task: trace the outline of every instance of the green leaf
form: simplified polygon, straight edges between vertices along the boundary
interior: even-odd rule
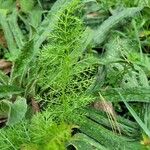
[[[97,30],[95,30],[94,37],[93,41],[94,41],[95,44],[102,44],[100,43],[104,42],[105,39],[108,34],[109,31],[116,25],[121,21],[126,18],[131,17],[136,14],[136,13],[141,11],[144,8],[140,7],[135,7],[131,8],[126,8],[126,9],[122,11],[117,13],[110,17],[102,23],[103,24],[99,26]]]
[[[13,125],[21,121],[24,117],[27,110],[27,105],[26,100],[25,98],[17,97],[16,101],[13,103],[7,100],[4,100],[0,101],[0,117],[5,118],[7,118],[7,122],[6,125],[11,126],[9,125]]]
[[[96,123],[96,122],[91,120],[87,118],[82,118],[82,121],[76,121],[76,124],[80,126],[80,128],[81,132],[82,132],[95,140],[107,148],[111,150],[114,150],[114,148],[121,150],[122,148],[126,149],[135,150],[141,150],[142,146],[137,142],[132,139],[126,137],[122,135],[123,136],[118,135],[102,126],[101,125]]]
[[[73,0],[57,0],[52,7],[48,14],[46,19],[43,20],[43,21],[37,30],[38,31],[37,34],[36,34],[34,39],[35,43],[34,47],[35,53],[39,50],[39,48],[41,45],[47,38],[54,29],[57,24],[59,20],[59,18],[67,7],[72,3],[77,1]]]
[[[13,8],[14,4],[13,6],[14,2],[14,0],[0,0],[0,5],[1,3],[0,8],[1,9],[9,9],[9,10]]]
[[[146,103],[143,108],[144,110],[144,122],[149,130],[150,128],[150,103]]]
[[[9,25],[7,20],[7,16],[6,13],[7,15],[7,10],[0,9],[0,24],[2,27],[5,37],[7,41],[8,48],[11,54],[14,55],[15,55],[15,53],[17,49],[16,44],[15,44],[13,36]]]
[[[37,29],[37,28],[41,22],[42,16],[42,10],[38,8],[34,8],[33,10],[29,12],[29,22],[31,26],[35,29]],[[38,31],[37,30],[37,32],[38,32]]]
[[[30,2],[27,0],[19,0],[20,6],[21,6],[21,10],[26,13],[33,9],[34,5],[35,1],[34,3],[34,0],[30,0]]]
[[[86,135],[82,133],[79,133],[75,135],[72,139],[71,141],[70,139],[68,146],[72,145],[73,146],[74,146],[76,150],[88,150],[86,149],[91,150],[109,150],[103,146],[99,143],[94,140]]]
[[[122,134],[132,138],[136,138],[140,136],[140,132],[138,132],[139,130],[138,124],[122,117],[116,115],[115,118],[116,118],[116,122],[113,120],[111,121],[106,114],[102,111],[98,110],[97,111],[94,109],[88,108],[84,110],[86,111],[85,112],[87,117],[101,125],[102,125],[110,129],[112,129],[112,125],[115,130],[121,129],[120,130],[120,131]]]
[[[125,98],[128,103],[128,101],[139,102],[150,102],[150,88],[148,87],[133,87],[131,88],[109,88],[104,90],[100,90],[100,92],[106,100],[113,102],[118,102],[123,101],[120,98],[120,94],[119,96],[118,92],[121,93],[124,98],[124,100]]]
[[[119,95],[122,100],[129,111],[132,115],[139,125],[148,136],[150,137],[150,131],[140,118],[131,106],[127,103],[125,99],[119,91],[118,93]]]
[[[9,85],[0,85],[0,98],[7,97],[11,96],[15,94],[20,94],[24,91],[23,90],[17,87]]]
[[[25,98],[18,97],[15,102],[11,104],[11,109],[8,119],[7,124],[8,126],[13,125],[19,122],[24,118],[27,111],[27,103]]]
[[[1,71],[0,72],[0,83],[4,84],[4,85],[8,84],[9,79],[10,78]]]
[[[91,30],[91,29],[87,27],[83,33],[82,34],[79,40],[80,42],[79,46],[80,44],[80,46],[71,52],[70,55],[71,59],[75,61],[76,62],[81,55],[82,57],[83,52],[85,52],[87,47],[88,47],[91,42],[91,41],[93,38],[93,30]],[[96,60],[96,58],[94,57],[92,58]]]
[[[31,63],[33,56],[33,41],[30,41],[26,43],[22,49],[20,53],[15,61],[13,70],[12,75],[11,82],[15,81],[16,84],[16,81],[18,85],[18,82],[21,84],[23,80],[23,78],[26,74],[29,68],[29,63]]]
[[[95,0],[82,0],[84,4],[85,3],[92,2],[98,2]]]
[[[21,146],[21,150],[38,150],[39,148],[39,146],[35,144],[24,144],[22,145]]]
[[[23,41],[24,39],[21,29],[19,27],[18,22],[17,18],[18,19],[17,17],[18,13],[16,10],[14,10],[11,15],[8,16],[8,22],[13,35],[15,41],[17,46],[19,48],[18,51],[19,54],[19,49],[21,49],[23,47],[24,43]]]
[[[126,106],[134,118],[143,130],[150,138],[150,131],[143,122],[138,116],[136,113],[128,103],[124,100],[123,100]]]
[[[2,100],[1,102],[0,100],[0,118],[8,118],[11,107],[10,105],[11,103],[10,102],[6,100]]]

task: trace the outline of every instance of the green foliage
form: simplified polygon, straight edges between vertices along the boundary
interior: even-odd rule
[[[7,118],[10,112],[10,108],[11,110],[10,106],[11,107],[9,102],[5,100],[4,100],[0,102],[0,117],[5,118]]]
[[[19,94],[23,92],[22,89],[19,88],[15,86],[5,85],[0,85],[0,98],[6,97],[10,97],[11,96],[14,94]]]
[[[33,0],[29,2],[25,0],[14,1],[8,0],[5,1],[1,0],[0,13],[0,32],[4,33],[4,37],[0,37],[0,42],[4,57],[12,62],[12,67],[10,73],[6,74],[0,71],[0,119],[7,119],[5,128],[0,129],[0,149],[13,150],[50,150],[65,150],[67,146],[72,146],[76,149],[120,150],[124,149],[135,150],[149,149],[149,142],[150,116],[149,107],[150,91],[149,87],[150,69],[150,61],[149,54],[150,50],[149,43],[149,0],[141,1],[134,0],[131,2],[127,0],[122,1],[110,0],[82,0],[57,0],[51,8],[53,1],[49,3],[50,10],[46,9],[44,5],[48,2],[43,0],[39,1]],[[95,104],[95,100],[100,103],[104,101],[106,105],[111,103],[112,108],[106,111],[101,105],[98,111],[91,104]],[[41,112],[30,117],[25,115],[28,109],[30,114],[30,109]],[[72,124],[77,124],[80,132],[76,131],[72,139],[71,133],[73,128]],[[28,100],[28,108],[26,100]],[[2,45],[3,41],[6,44]],[[121,96],[123,97],[123,102]],[[90,105],[90,107],[85,106]]]
[[[24,37],[22,32],[20,28],[19,29],[18,20],[18,12],[15,10],[13,10],[12,14],[7,17],[8,22],[9,26],[9,28],[10,28],[14,38],[14,42],[15,42],[18,48],[18,51],[23,47],[24,43]]]
[[[34,44],[34,49],[35,53],[37,53],[42,43],[44,42],[54,29],[58,22],[59,17],[60,17],[66,8],[70,6],[68,5],[72,5],[70,4],[73,3],[74,0],[59,0],[57,1],[56,1],[47,15],[47,18],[44,19],[41,24],[37,30],[37,33],[34,38],[35,46]]]
[[[27,0],[19,0],[19,2],[18,2],[20,5],[22,11],[24,12],[28,12],[32,10],[34,6],[35,2],[35,0],[30,0],[30,2]]]
[[[35,67],[34,66],[30,66],[28,65],[32,62],[33,56],[33,41],[28,41],[30,42],[27,42],[21,51],[14,63],[13,69],[11,73],[12,73],[11,78],[11,83],[14,84],[12,83],[19,84],[21,86],[23,84],[23,80],[27,74],[28,73],[29,75],[29,70],[31,67]]]
[[[107,114],[99,110],[92,109],[90,108],[86,108],[84,111],[86,112],[86,116],[90,119],[105,127],[107,127],[107,129],[113,130],[115,133],[119,129],[121,134],[133,139],[139,140],[140,136],[141,133],[139,132],[140,130],[139,131],[140,128],[137,123],[134,122],[129,120],[130,119],[126,119],[118,115],[114,117],[116,117],[116,121],[111,119],[112,118],[108,118]]]
[[[1,9],[9,9],[13,6],[14,2],[14,0],[0,0],[1,5],[0,8]]]
[[[2,84],[3,85],[7,85],[9,80],[8,76],[6,75],[1,71],[0,72],[0,86]]]
[[[118,136],[120,135],[115,134],[111,131],[107,129],[93,121],[89,119],[84,119],[83,117],[84,121],[82,119],[82,121],[79,125],[81,126],[80,130],[87,135],[91,137],[103,145],[107,146],[106,147],[106,148],[114,150],[114,148],[120,150],[121,150],[123,146],[124,148],[125,149],[135,149],[139,150],[143,148],[142,147],[138,142],[134,142],[133,140],[123,136]],[[108,145],[111,144],[111,147]]]
[[[79,148],[90,146],[88,147],[92,150],[93,148],[100,149],[112,149],[121,150],[123,146],[125,150],[126,149],[131,149],[144,150],[149,148],[149,146],[145,143],[148,143],[149,139],[147,136],[143,135],[143,139],[141,142],[141,130],[139,130],[140,124],[139,127],[137,123],[124,118],[117,115],[116,117],[117,123],[118,128],[120,128],[120,133],[115,132],[117,131],[112,131],[111,127],[109,123],[110,120],[106,117],[106,113],[102,112],[104,111],[92,109],[88,107],[88,108],[81,110],[87,112],[85,117],[83,117],[81,121],[74,119],[74,120],[80,127],[79,129],[81,133],[77,134],[74,138],[72,138],[69,144],[73,146],[77,149],[81,149]],[[110,147],[109,143],[110,144],[112,145]]]
[[[17,47],[16,48],[16,43],[14,41],[12,33],[7,20],[7,10],[3,9],[5,10],[1,9],[0,12],[0,25],[2,26],[5,37],[7,41],[8,48],[10,52],[11,55],[15,56],[14,52],[15,53],[16,53]]]
[[[24,118],[27,111],[27,103],[25,98],[17,97],[16,101],[12,104],[10,106],[10,112],[8,118],[7,125],[10,125],[8,126],[15,124],[19,122]]]
[[[136,7],[138,8],[128,8],[124,10],[123,10],[117,14],[115,14],[109,18],[105,21],[103,23],[95,32],[94,38],[93,39],[96,44],[101,44],[104,40],[106,38],[104,38],[108,33],[110,30],[111,29],[116,25],[122,20],[125,18],[131,17],[132,16],[138,12],[139,12],[143,9],[140,7]]]
[[[62,113],[56,116],[62,117],[63,119],[73,114],[73,110],[86,105],[93,100],[86,92],[91,84],[93,84],[94,78],[94,74],[96,74],[96,69],[98,65],[99,59],[95,58],[93,53],[91,52],[88,54],[83,54],[92,36],[92,32],[88,29],[84,29],[84,27],[80,19],[76,14],[79,8],[79,4],[78,6],[79,1],[74,0],[64,11],[60,16],[58,20],[58,25],[54,29],[52,33],[49,37],[49,44],[40,52],[39,57],[38,66],[40,67],[38,83],[41,88],[41,93],[43,92],[50,104],[49,108],[57,114]],[[55,100],[56,107],[51,105]]]
[[[12,150],[12,149],[17,150],[21,149],[26,150],[32,149],[39,150],[42,148],[42,149],[47,150],[51,149],[52,150],[62,150],[64,149],[65,150],[65,143],[69,140],[71,136],[72,126],[64,123],[59,124],[61,125],[57,125],[52,121],[51,116],[51,114],[47,112],[44,112],[44,113],[34,116],[31,122],[25,121],[15,125],[8,128],[1,129],[0,132],[0,147],[1,149],[5,149]]]
[[[19,97],[18,97],[14,103],[12,103],[7,100],[1,100],[0,103],[0,117],[5,118],[7,118],[6,126],[7,125],[9,126],[15,124],[21,121],[25,116],[27,110],[27,106],[26,99]]]
[[[132,88],[134,87],[130,88],[113,88],[115,89],[111,88],[106,90],[101,90],[102,95],[109,101],[116,102],[117,102],[121,101],[117,92],[118,91],[125,97],[126,101],[132,101],[145,102],[149,102],[149,97],[150,95],[149,90],[149,86],[148,88],[140,87],[137,88],[137,87]]]
[[[70,147],[71,145],[77,149],[75,150],[88,150],[86,149],[95,150],[93,149],[100,150],[108,150],[108,149],[101,145],[97,142],[93,140],[93,139],[82,133],[80,133],[76,134],[73,138],[69,143]]]

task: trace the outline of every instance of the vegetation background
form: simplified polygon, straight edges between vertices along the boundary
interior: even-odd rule
[[[0,149],[3,150],[150,150],[150,0],[49,0],[0,0]]]

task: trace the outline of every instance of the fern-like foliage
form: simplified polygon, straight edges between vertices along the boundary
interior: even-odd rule
[[[46,111],[44,113],[34,116],[32,120],[30,122],[28,121],[24,121],[19,124],[17,124],[8,128],[1,129],[0,132],[0,149],[5,150],[13,150],[11,149],[17,150],[21,150],[19,149],[26,150],[42,150],[40,149],[47,150],[65,150],[65,144],[71,137],[72,128],[73,126],[72,125],[68,125],[64,123],[60,123],[59,125],[55,124],[52,120],[51,114]]]
[[[58,106],[57,112],[63,115],[62,111],[68,114],[73,111],[72,110],[87,104],[92,100],[86,91],[87,91],[89,87],[94,81],[94,76],[97,72],[98,60],[93,54],[92,52],[88,53],[83,53],[88,45],[91,34],[91,30],[85,29],[81,20],[78,14],[78,10],[80,6],[78,0],[74,0],[64,11],[59,18],[58,24],[50,35],[49,38],[49,42],[47,46],[41,51],[39,55],[39,59],[38,63],[40,67],[39,76],[39,85],[42,89],[42,93],[44,92],[47,98],[52,105],[52,103],[62,105],[61,108]]]

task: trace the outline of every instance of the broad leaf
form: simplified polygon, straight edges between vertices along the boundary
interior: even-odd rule
[[[15,56],[14,54],[17,48],[15,43],[14,40],[10,27],[7,20],[7,10],[0,9],[0,24],[2,27],[5,37],[7,41],[8,48],[11,54]]]
[[[103,146],[99,143],[94,140],[86,135],[81,133],[76,134],[74,137],[73,137],[71,141],[70,140],[68,145],[70,146],[71,144],[74,148],[75,147],[76,150],[88,150],[86,149],[91,150],[96,150],[94,149],[99,150],[109,150]]]
[[[133,87],[131,88],[109,88],[104,90],[100,90],[101,93],[106,100],[113,102],[119,102],[123,100],[120,99],[120,95],[118,93],[119,91],[127,102],[129,101],[144,102],[150,102],[150,88],[148,87]]]
[[[1,102],[0,100],[0,119],[3,118],[8,118],[10,112],[11,106],[10,107],[11,103],[10,102],[6,100],[2,100]]]
[[[115,133],[102,126],[96,122],[91,120],[87,118],[82,118],[82,121],[75,122],[78,124],[76,125],[80,125],[80,128],[81,132],[82,132],[95,140],[106,147],[107,148],[111,150],[114,150],[114,148],[121,150],[122,148],[126,149],[135,150],[141,150],[142,146],[138,142],[134,142],[133,139],[128,138],[122,135],[123,136],[121,136],[117,134],[113,134]],[[111,148],[110,146],[111,144]]]
[[[24,43],[23,41],[24,39],[23,35],[20,28],[19,27],[18,22],[17,18],[18,20],[17,15],[18,15],[16,10],[14,10],[12,14],[8,16],[8,22],[13,35],[15,41],[18,48],[19,48],[18,51],[18,55],[19,53],[19,49],[21,49],[23,47]]]
[[[27,109],[27,103],[25,98],[18,97],[15,102],[10,105],[11,107],[10,113],[8,118],[7,125],[13,125],[21,121],[25,116]]]
[[[0,85],[0,98],[7,97],[11,96],[15,94],[20,94],[24,91],[23,90],[17,87],[9,85]]]

